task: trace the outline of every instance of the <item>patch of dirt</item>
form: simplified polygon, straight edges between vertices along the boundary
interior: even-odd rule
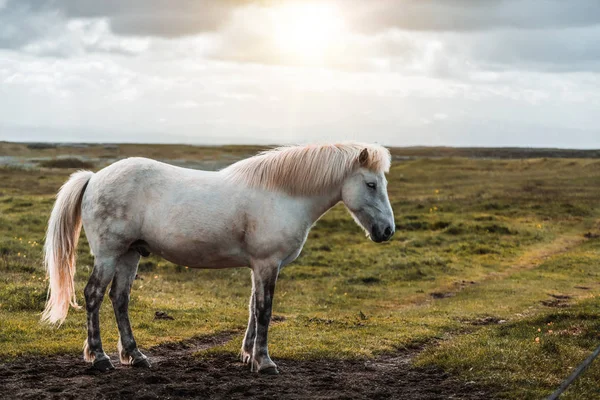
[[[240,332],[237,331],[227,331],[214,336],[192,338],[178,342],[164,343],[154,347],[148,352],[143,353],[150,357],[153,364],[159,363],[166,359],[183,355],[191,357],[194,353],[224,344],[232,340],[233,336]]]
[[[555,299],[551,300],[544,300],[540,301],[541,304],[548,307],[561,308],[565,308],[570,306],[570,304],[560,299]]]
[[[573,298],[569,295],[559,294],[548,294],[552,299],[548,300],[544,300],[540,301],[541,304],[548,307],[561,308],[565,308],[570,306],[570,304],[566,301]]]
[[[463,280],[459,281],[453,282],[455,283],[453,284],[461,287],[465,287],[470,285],[474,285],[478,282],[472,281]]]
[[[470,322],[471,325],[481,326],[488,325],[499,324],[503,324],[507,322],[506,320],[491,316],[486,316],[488,317],[478,318]]]
[[[591,290],[591,288],[586,286],[574,286],[574,288],[582,290]]]
[[[273,315],[271,319],[271,323],[276,323],[283,322],[287,319],[286,318],[285,316],[277,315]]]
[[[156,311],[154,317],[154,319],[173,320],[174,320],[174,318],[166,313],[167,312],[160,311]]]
[[[447,298],[455,296],[455,293],[453,292],[432,292],[431,291],[430,296],[435,299],[440,299]]]
[[[573,297],[569,295],[553,294],[549,294],[549,296],[555,298],[553,299],[564,300],[570,299]]]
[[[216,355],[201,359],[191,356],[194,352],[221,344],[231,340],[235,333],[228,332],[214,337],[193,339],[178,343],[160,345],[146,352],[153,363],[153,368],[149,370],[116,365],[116,370],[106,373],[98,373],[79,357],[71,355],[47,357],[23,357],[13,362],[0,364],[0,398],[45,399],[161,399],[206,398],[235,400],[247,398],[260,399],[488,399],[494,398],[489,388],[483,388],[472,382],[465,383],[436,368],[414,368],[410,362],[415,352],[403,352],[366,361],[345,361],[337,360],[303,361],[275,359],[280,369],[280,376],[264,376],[250,372],[248,367],[229,355]],[[117,361],[116,355],[111,355],[113,362]]]
[[[575,326],[570,328],[554,332],[554,334],[566,336],[577,336],[581,335],[584,331],[581,327],[577,326]]]

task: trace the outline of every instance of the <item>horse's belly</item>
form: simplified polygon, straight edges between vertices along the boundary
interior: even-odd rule
[[[249,264],[246,253],[235,243],[196,243],[190,242],[179,243],[175,245],[163,244],[159,246],[150,246],[152,252],[160,256],[173,263],[194,268],[211,268],[209,269],[224,268],[243,267]]]

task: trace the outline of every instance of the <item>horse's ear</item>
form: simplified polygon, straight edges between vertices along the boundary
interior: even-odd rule
[[[367,163],[369,159],[369,155],[368,150],[367,148],[364,148],[361,152],[358,158],[359,164],[362,166],[366,166]]]

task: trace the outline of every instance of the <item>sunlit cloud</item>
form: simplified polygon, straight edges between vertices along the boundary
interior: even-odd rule
[[[324,3],[297,2],[283,5],[273,8],[272,15],[274,22],[273,37],[278,50],[285,56],[292,58],[298,58],[310,60],[324,60],[328,53],[343,37],[345,28],[345,24],[336,6]]]

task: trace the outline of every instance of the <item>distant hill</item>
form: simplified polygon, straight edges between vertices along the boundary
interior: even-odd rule
[[[583,150],[571,149],[541,148],[525,148],[517,147],[489,148],[469,147],[465,148],[455,147],[395,147],[390,149],[395,158],[401,158],[405,157],[409,158],[432,157],[440,158],[451,157],[479,158],[502,159],[552,158],[600,158],[600,149]]]
[[[138,156],[167,160],[220,160],[227,159],[231,161],[252,155],[262,150],[274,147],[276,145],[207,145],[122,143],[118,144],[112,143],[28,143],[6,142],[0,141],[0,156],[7,158],[30,159],[44,159],[60,157],[79,156],[90,159],[103,159],[107,161],[125,157]],[[447,158],[452,157],[502,159],[559,158],[600,158],[600,149],[583,150],[571,149],[506,147],[502,148],[467,147],[418,147],[390,147],[393,158],[397,160],[416,158]]]

